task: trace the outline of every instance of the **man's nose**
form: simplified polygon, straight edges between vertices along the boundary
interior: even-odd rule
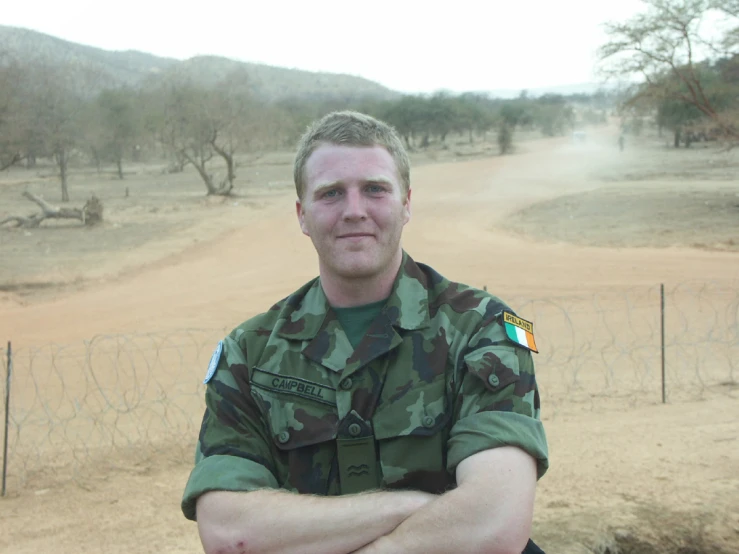
[[[349,220],[363,219],[367,217],[366,210],[365,200],[359,189],[351,188],[346,191],[346,197],[344,215],[344,219]]]

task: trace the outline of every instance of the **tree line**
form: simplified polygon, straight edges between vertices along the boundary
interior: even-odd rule
[[[504,154],[511,151],[516,129],[538,130],[545,136],[563,135],[573,128],[578,117],[586,123],[605,123],[606,111],[613,98],[606,91],[591,95],[545,95],[534,99],[523,91],[517,99],[503,100],[482,93],[406,95],[394,100],[351,99],[338,97],[309,98],[296,97],[273,101],[255,96],[246,70],[235,69],[215,85],[207,86],[175,71],[137,88],[101,85],[98,74],[75,71],[75,78],[62,67],[39,63],[25,64],[7,57],[0,59],[0,171],[19,164],[32,169],[39,159],[52,159],[58,171],[62,202],[69,201],[68,178],[71,164],[96,166],[99,171],[112,166],[119,178],[124,180],[126,164],[167,159],[169,172],[180,172],[192,165],[210,195],[230,195],[234,190],[238,155],[258,150],[292,148],[309,122],[334,109],[356,109],[384,119],[396,127],[411,151],[445,143],[450,135],[464,135],[471,143],[492,136]]]
[[[450,135],[465,136],[469,142],[493,138],[503,155],[511,151],[517,130],[539,131],[544,136],[564,135],[578,124],[604,124],[608,110],[619,100],[625,130],[637,133],[647,123],[673,132],[675,146],[704,138],[721,138],[739,143],[739,0],[643,0],[646,10],[626,22],[607,24],[608,42],[599,50],[603,76],[634,82],[625,95],[606,88],[594,94],[530,96],[524,91],[515,99],[502,99],[475,92],[457,94],[441,91],[431,94],[402,96],[395,100],[377,100],[340,97],[289,97],[274,101],[256,95],[246,69],[237,67],[215,84],[205,85],[174,69],[133,89],[101,81],[106,78],[91,71],[68,71],[61,65],[22,62],[0,52],[0,171],[21,163],[32,169],[39,158],[52,159],[58,170],[62,201],[69,201],[67,182],[71,163],[113,168],[122,180],[128,163],[168,159],[168,171],[179,172],[192,165],[210,195],[228,195],[234,191],[238,155],[257,150],[291,148],[310,121],[334,109],[357,109],[386,120],[396,128],[411,151],[445,144]]]

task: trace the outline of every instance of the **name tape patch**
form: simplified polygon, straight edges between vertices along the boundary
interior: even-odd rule
[[[254,368],[252,379],[252,385],[264,390],[271,392],[294,395],[331,405],[335,405],[336,399],[336,389],[327,386],[300,378],[273,373],[259,368]]]

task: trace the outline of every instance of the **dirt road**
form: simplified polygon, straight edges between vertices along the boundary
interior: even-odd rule
[[[706,177],[676,179],[670,171],[671,153],[659,150],[618,152],[614,137],[605,132],[586,145],[573,145],[567,138],[526,142],[516,155],[422,165],[412,172],[412,219],[404,234],[404,247],[416,260],[428,263],[449,278],[486,288],[502,297],[543,298],[629,289],[698,280],[734,287],[739,281],[739,254],[731,250],[661,247],[655,234],[655,246],[638,248],[578,246],[523,228],[518,210],[536,203],[617,188],[661,191],[664,199],[682,190],[739,189],[736,182]],[[547,552],[582,552],[611,536],[609,525],[627,530],[622,536],[658,534],[665,529],[686,530],[694,537],[701,533],[729,552],[739,552],[739,401],[735,392],[668,406],[654,405],[619,411],[582,408],[554,418],[547,414],[546,396],[542,401],[552,452],[552,468],[539,485],[535,534]],[[18,348],[50,342],[69,343],[103,333],[132,333],[186,328],[228,328],[263,310],[317,274],[315,253],[295,222],[292,191],[263,198],[259,211],[243,207],[244,222],[206,241],[199,227],[180,229],[169,251],[156,240],[111,257],[81,273],[96,278],[64,291],[35,298],[5,294],[0,301],[0,337],[11,337]],[[173,465],[171,459],[152,460],[148,464],[90,473],[88,488],[68,483],[39,490],[23,490],[0,502],[0,552],[199,552],[196,526],[183,520],[178,510],[179,495],[189,472],[188,460]],[[647,155],[664,156],[665,172],[636,180],[612,178],[643,168]],[[600,225],[597,217],[581,229],[594,245],[619,231]],[[545,222],[539,212],[538,228],[574,224],[566,211],[554,208]],[[613,203],[623,224],[638,225],[631,210]],[[217,210],[203,210],[204,217],[218,218]]]

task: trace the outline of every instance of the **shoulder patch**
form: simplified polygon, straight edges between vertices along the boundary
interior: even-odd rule
[[[219,342],[214,351],[209,363],[207,373],[205,378],[202,384],[207,384],[211,380],[215,373],[223,350],[223,341],[219,341]]]
[[[505,329],[507,337],[514,343],[534,352],[538,354],[533,332],[533,323],[518,317],[512,313],[507,311],[501,311],[502,323]]]

